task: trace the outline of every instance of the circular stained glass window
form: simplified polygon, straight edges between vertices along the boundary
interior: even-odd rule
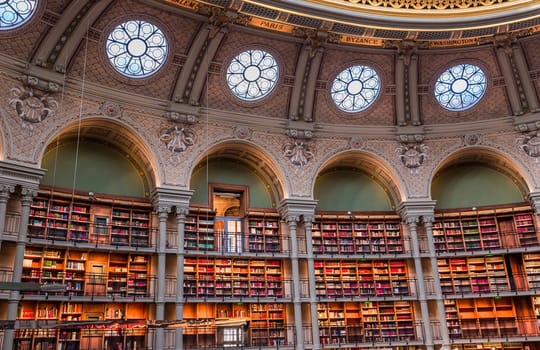
[[[279,77],[279,68],[273,56],[267,52],[260,50],[249,50],[241,53],[232,60],[227,70],[226,76],[228,86],[234,95],[243,100],[250,101],[255,101],[269,94],[276,85]]]
[[[453,111],[460,111],[465,110],[473,106],[481,99],[485,92],[487,84],[484,72],[477,66],[469,64],[459,64],[447,70],[440,75],[435,84],[435,97],[441,106],[446,109]]]
[[[36,7],[37,1],[33,0],[0,0],[0,30],[7,30],[15,28],[21,25],[27,21],[31,16],[33,14]]]
[[[167,41],[162,31],[154,25],[145,21],[137,20],[130,20],[114,28],[107,38],[106,49],[109,60],[115,69],[123,75],[133,78],[143,78],[151,75],[161,68],[166,58],[168,49]]]
[[[379,94],[381,86],[380,78],[374,69],[368,66],[353,66],[344,70],[335,78],[331,88],[331,95],[334,102],[339,109],[346,112],[358,112],[367,109],[375,100]]]

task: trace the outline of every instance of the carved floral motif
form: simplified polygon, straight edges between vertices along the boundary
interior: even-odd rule
[[[9,100],[9,104],[16,112],[18,117],[22,119],[21,127],[23,132],[28,128],[29,134],[33,134],[33,125],[40,122],[49,117],[55,117],[58,104],[55,99],[46,94],[40,95],[34,91],[34,89],[30,87],[15,87],[11,89],[12,98]]]

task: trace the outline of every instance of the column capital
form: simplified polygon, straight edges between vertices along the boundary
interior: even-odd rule
[[[181,207],[177,206],[176,209],[176,214],[178,219],[183,218],[187,217],[186,216],[189,212],[189,207]]]
[[[189,207],[189,203],[191,198],[193,194],[193,191],[176,187],[170,186],[161,186],[153,189],[151,195],[153,206],[159,212],[158,208],[164,207],[168,207],[170,212],[173,207],[178,207],[182,208]]]
[[[531,204],[537,215],[540,215],[540,190],[536,190],[529,193],[528,198]]]
[[[299,216],[289,215],[284,218],[284,219],[286,223],[290,225],[290,224],[294,224],[296,225],[299,221]]]
[[[425,220],[426,217],[432,217],[434,214],[434,212],[436,201],[428,199],[416,199],[412,200],[401,202],[398,208],[398,212],[404,221],[408,221],[410,217],[417,221],[421,218]]]
[[[283,218],[293,216],[297,218],[295,221],[299,221],[301,217],[314,217],[315,208],[318,202],[318,201],[311,199],[287,198],[288,199],[283,199],[280,203],[278,210]]]
[[[171,211],[171,207],[169,206],[161,205],[157,207],[156,206],[155,210],[159,215],[161,219],[161,217],[165,217],[166,218]]]

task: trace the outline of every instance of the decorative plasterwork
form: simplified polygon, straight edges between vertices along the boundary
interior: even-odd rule
[[[539,162],[540,154],[540,131],[534,131],[536,132],[531,132],[523,135],[517,138],[516,142],[520,148],[522,150],[529,156],[535,159],[535,162]]]
[[[101,109],[102,114],[108,117],[113,118],[117,118],[121,116],[122,112],[122,108],[120,104],[109,101],[107,101],[102,104]]]
[[[47,93],[43,93],[29,86],[21,86],[10,89],[12,97],[9,101],[9,105],[14,109],[18,117],[22,119],[21,128],[23,132],[27,129],[30,135],[32,135],[34,127],[33,125],[42,121],[47,118],[55,116],[58,106],[57,101]]]
[[[191,114],[187,114],[171,111],[170,112],[166,112],[164,116],[169,120],[173,122],[180,123],[189,124],[193,124],[198,122],[198,117],[195,115]]]
[[[418,168],[424,163],[427,158],[427,152],[429,149],[429,147],[423,144],[418,143],[416,144],[403,144],[399,146],[396,150],[398,157],[405,167],[409,169],[411,174],[418,174]]]
[[[283,153],[284,153],[285,157],[289,158],[292,164],[299,167],[303,167],[314,157],[314,153],[309,145],[302,140],[293,139],[293,142],[285,145]]]
[[[418,0],[414,1],[406,0],[341,0],[342,3],[353,4],[350,6],[359,8],[363,6],[376,7],[380,7],[392,9],[436,10],[466,9],[470,8],[487,7],[492,7],[500,4],[512,2],[509,0],[448,0],[444,1],[432,0]],[[335,1],[322,0],[323,2],[334,3]]]
[[[304,130],[291,128],[286,130],[286,134],[290,137],[296,139],[306,139],[304,140],[311,139],[313,136],[313,132],[310,130]]]
[[[159,140],[165,143],[167,149],[177,156],[181,153],[185,151],[188,147],[194,145],[196,140],[196,136],[194,132],[189,129],[186,126],[174,125],[167,128],[163,128],[160,132]]]
[[[247,140],[251,139],[253,131],[253,130],[246,126],[236,126],[233,130],[233,135],[238,139]]]

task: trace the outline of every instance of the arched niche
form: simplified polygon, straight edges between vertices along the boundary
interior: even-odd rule
[[[382,163],[365,154],[355,153],[345,153],[334,158],[324,166],[317,176],[314,187],[314,199],[318,200],[317,210],[326,211],[394,211],[401,198],[399,189],[390,173]]]
[[[275,208],[283,197],[283,189],[281,177],[275,171],[276,167],[263,152],[252,145],[241,143],[225,143],[212,148],[206,156],[202,158],[194,168],[190,180],[190,188],[194,193],[191,201],[195,203],[209,204],[209,184],[248,186],[249,192],[249,208]]]
[[[431,184],[431,196],[436,202],[436,209],[466,208],[521,203],[527,200],[528,190],[525,180],[521,175],[515,164],[501,155],[489,150],[476,149],[460,152],[448,158],[437,170]]]
[[[47,146],[42,156],[41,165],[47,172],[41,183],[47,186],[53,186],[57,189],[85,191],[115,195],[138,197],[149,197],[151,189],[154,185],[154,169],[142,142],[127,129],[116,124],[102,120],[86,120],[79,126],[70,126],[61,131]]]

